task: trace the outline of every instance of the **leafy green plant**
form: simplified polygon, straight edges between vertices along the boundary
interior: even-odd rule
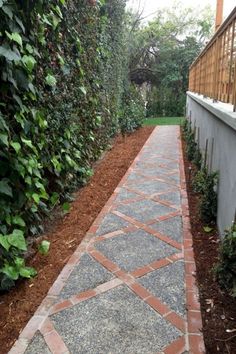
[[[50,246],[50,242],[46,240],[44,240],[39,244],[38,249],[39,253],[41,253],[43,255],[47,255],[49,251]]]
[[[202,193],[203,194],[205,190],[206,185],[207,171],[207,170],[203,168],[203,169],[197,171],[193,179],[192,184],[192,185],[194,192],[198,193]]]
[[[194,192],[202,194],[201,195],[199,206],[201,217],[204,222],[209,223],[215,221],[217,214],[217,192],[216,192],[218,180],[218,172],[213,172],[209,173],[206,168],[202,166],[202,156],[200,151],[194,138],[194,133],[191,128],[191,123],[187,120],[184,121],[183,128],[184,136],[186,141],[187,147],[187,155],[188,159],[194,163],[198,170],[193,178],[192,185]]]
[[[217,194],[216,189],[218,181],[218,173],[216,172],[211,172],[213,173],[208,173],[206,176],[204,185],[201,199],[200,204],[200,211],[202,219],[207,223],[209,223],[216,220],[217,212]]]
[[[227,291],[234,297],[236,297],[236,223],[233,223],[230,229],[226,230],[224,237],[221,244],[220,251],[220,259],[218,263],[215,268],[215,274],[218,281],[221,287]]]

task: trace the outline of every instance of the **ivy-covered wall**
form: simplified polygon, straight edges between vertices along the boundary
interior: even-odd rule
[[[128,58],[124,55],[126,51],[125,8],[125,0],[102,0],[98,1],[76,0],[0,0],[0,65],[1,69],[0,84],[1,89],[0,94],[0,289],[10,288],[19,277],[31,277],[35,271],[25,266],[23,254],[27,249],[25,237],[42,231],[42,218],[46,215],[60,202],[67,200],[72,189],[84,183],[91,174],[91,162],[98,158],[112,136],[121,129],[132,130],[142,123],[134,117],[134,124],[126,124],[125,110],[131,103],[127,103],[124,108],[123,99],[129,89],[127,78]]]

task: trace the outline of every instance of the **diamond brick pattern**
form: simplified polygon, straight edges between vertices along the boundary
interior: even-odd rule
[[[8,354],[86,354],[102,354],[106,353],[119,354],[165,354],[204,353],[204,344],[201,331],[202,325],[200,308],[198,300],[198,293],[194,275],[196,268],[193,255],[192,240],[186,195],[186,186],[179,126],[162,126],[155,129],[102,211],[91,227],[84,239],[63,269],[39,308],[21,333],[19,338]]]

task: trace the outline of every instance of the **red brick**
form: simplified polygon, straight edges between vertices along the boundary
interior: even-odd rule
[[[191,262],[185,262],[185,273],[188,274],[195,274],[196,272],[196,267],[195,263]]]
[[[96,296],[97,294],[98,293],[94,290],[89,290],[87,291],[86,291],[74,296],[71,299],[71,303],[72,301],[73,305],[78,303],[89,299]]]
[[[184,242],[184,249],[192,249],[193,245],[193,241],[190,239],[185,239]]]
[[[69,353],[68,349],[62,339],[55,330],[44,336],[45,341],[52,353],[59,354],[64,354],[67,352]]]
[[[19,338],[30,340],[31,340],[35,333],[39,328],[43,322],[45,318],[44,316],[40,316],[34,315],[29,321],[26,326],[20,334]]]
[[[148,266],[144,266],[144,267],[134,270],[131,274],[133,276],[137,278],[142,276],[148,273],[153,270],[152,268]]]
[[[169,260],[165,258],[166,259],[162,259],[152,262],[149,266],[154,269],[155,269],[155,270],[163,267],[171,263],[170,262]]]
[[[62,279],[58,278],[54,283],[50,289],[49,290],[48,295],[53,296],[59,295],[59,294],[64,286],[65,283],[64,283]]]
[[[202,335],[189,335],[189,342],[190,350],[190,354],[201,354],[205,353],[205,347]]]
[[[114,272],[118,271],[119,269],[119,267],[111,261],[107,259],[100,261],[104,267],[106,267],[109,271]]]
[[[153,296],[152,296],[148,298],[144,301],[146,302],[156,311],[160,314],[163,315],[168,314],[166,313],[170,312],[170,309],[157,298]]]
[[[174,262],[179,260],[183,259],[183,253],[177,253],[175,254],[174,254],[170,256],[168,256],[168,259]]]
[[[49,319],[48,317],[43,323],[41,327],[40,326],[40,331],[42,334],[43,335],[49,334],[51,332],[55,330],[55,329],[52,323]]]
[[[186,349],[185,344],[185,339],[184,337],[180,337],[172,343],[167,347],[164,349],[164,353],[167,354],[182,354],[185,350]]]
[[[96,289],[97,291],[102,293],[114,288],[124,283],[123,282],[121,279],[116,279],[118,278],[114,279],[98,286]]]
[[[189,261],[192,262],[190,261],[194,262],[194,256],[193,249],[187,249],[189,250],[185,250],[184,255],[185,261]]]
[[[174,312],[172,312],[170,313],[164,317],[169,321],[177,328],[184,333],[185,333],[186,329],[186,322],[178,315]]]
[[[128,286],[139,296],[143,299],[145,299],[151,296],[151,295],[148,290],[147,291],[144,287],[137,283],[135,283]]]
[[[70,300],[66,300],[64,301],[54,305],[51,311],[49,312],[53,313],[56,313],[63,310],[68,308],[72,306],[72,302]]]
[[[131,284],[135,282],[135,280],[132,275],[128,274],[125,272],[121,270],[114,272],[114,274],[121,280],[127,284]]]
[[[187,291],[194,291],[194,290],[196,287],[195,282],[196,284],[196,280],[195,277],[191,274],[186,274],[185,277],[186,287]]]
[[[188,323],[188,332],[194,334],[199,334],[202,328],[202,323],[201,312],[199,311],[188,311],[187,317]]]
[[[40,316],[47,315],[49,310],[51,307],[55,302],[56,297],[52,296],[47,296],[43,301],[36,311],[35,314],[38,315],[42,315]]]
[[[200,306],[198,298],[198,295],[197,291],[187,291],[186,295],[187,303],[187,309],[190,310],[200,310]]]

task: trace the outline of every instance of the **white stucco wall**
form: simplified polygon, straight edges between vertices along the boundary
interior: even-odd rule
[[[207,163],[209,170],[215,171],[219,171],[218,200],[218,210],[217,223],[221,234],[223,234],[224,230],[230,226],[234,218],[236,209],[236,113],[233,113],[233,106],[231,105],[220,103],[213,103],[212,99],[204,98],[203,96],[187,92],[187,101],[186,116],[190,121],[191,119],[192,127],[196,127],[196,138],[199,142],[199,146],[204,156],[206,148],[206,142],[208,138],[207,159]]]

